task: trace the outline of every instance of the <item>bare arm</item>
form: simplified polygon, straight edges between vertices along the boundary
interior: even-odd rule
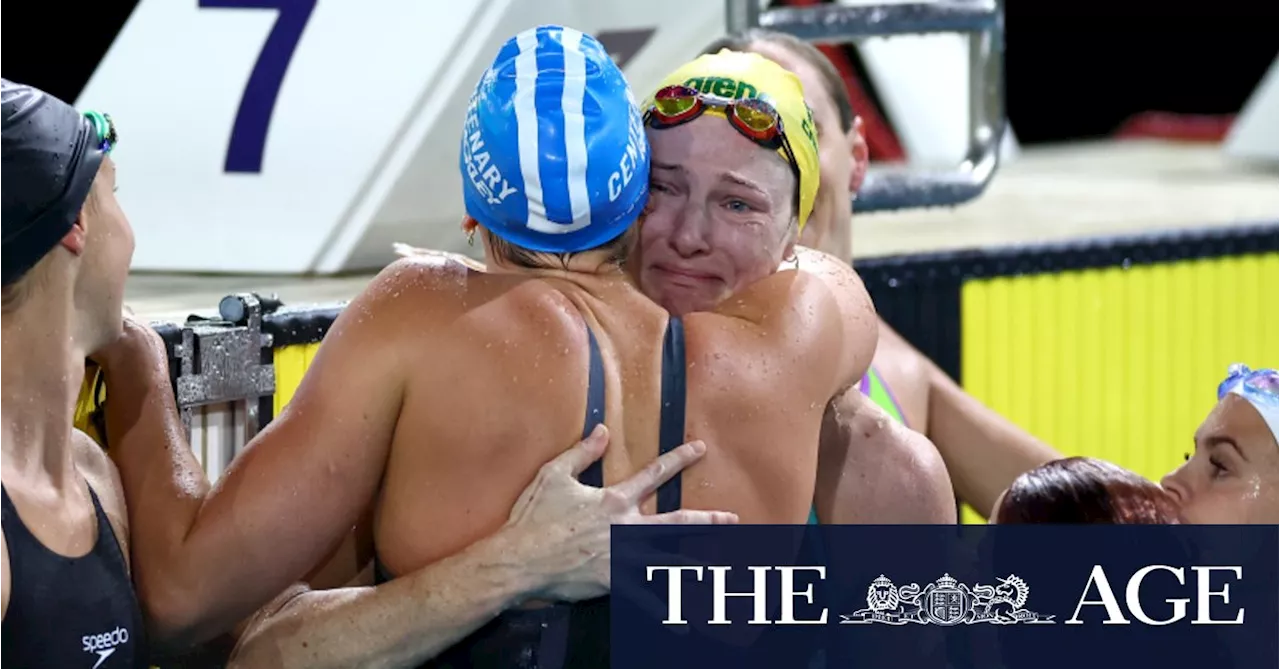
[[[510,557],[521,553],[500,534],[407,576],[380,585],[326,590],[292,589],[271,605],[247,629],[227,666],[231,668],[346,667],[386,667],[415,666],[459,641],[531,592],[533,577]]]
[[[243,668],[307,667],[311,668],[415,666],[445,650],[520,599],[536,591],[551,599],[577,599],[605,594],[609,583],[609,525],[631,523],[736,523],[734,514],[686,510],[652,516],[641,516],[638,505],[666,480],[702,456],[706,447],[691,443],[669,452],[630,479],[604,490],[578,484],[575,476],[603,454],[608,432],[602,426],[593,435],[548,464],[522,495],[503,531],[443,560],[377,587],[350,587],[319,592],[298,588],[285,594],[249,626],[229,666]]]
[[[946,467],[933,444],[924,436],[897,422],[855,387],[848,390],[829,404],[822,424],[815,503],[820,521],[826,524],[951,524],[957,519],[954,495]]]
[[[946,462],[960,498],[982,513],[992,509],[999,495],[1021,474],[1049,461],[1062,457],[1059,453],[964,391],[942,370],[930,363],[930,384],[928,433]]]
[[[820,436],[819,469],[815,498],[820,521],[835,524],[878,523],[954,523],[957,517],[954,496],[946,468],[934,445],[924,435],[902,426],[855,387],[847,387],[829,401],[824,414]],[[862,281],[847,263],[813,249],[797,248],[801,269],[823,279],[837,299],[844,324],[845,339],[855,361],[850,367],[857,379],[865,375],[876,350],[880,328],[878,319]]]
[[[239,456],[212,491],[183,434],[169,383],[163,344],[150,328],[131,323],[122,339],[97,357],[108,375],[107,423],[112,451],[124,486],[132,529],[134,580],[158,642],[197,643],[232,627],[315,566],[353,525],[374,494],[384,468],[403,390],[398,348],[390,343],[391,329],[378,325],[396,319],[392,298],[400,268],[388,268],[336,321],[290,405]]]

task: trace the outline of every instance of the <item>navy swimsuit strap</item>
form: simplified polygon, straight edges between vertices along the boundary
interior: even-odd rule
[[[683,444],[685,439],[686,377],[685,345],[683,323],[679,317],[670,317],[663,344],[659,450],[662,455]],[[658,489],[657,496],[657,510],[659,514],[681,509],[682,474],[678,472]]]
[[[448,651],[457,655],[456,659],[470,661],[498,649],[534,653],[539,669],[562,669],[566,667],[601,666],[601,657],[607,658],[609,643],[609,597],[574,603],[559,603],[543,609],[506,611]],[[686,383],[683,323],[677,318],[670,318],[663,345],[659,447],[661,453],[669,452],[684,442]],[[606,418],[604,365],[597,338],[588,326],[589,348],[589,370],[586,413],[583,430],[584,438]],[[677,474],[657,491],[658,512],[668,512],[681,507],[681,476]],[[602,460],[598,460],[579,474],[579,480],[585,484],[603,488]],[[375,583],[384,583],[395,578],[380,561],[375,550]],[[531,636],[528,632],[531,619],[539,624],[541,631]],[[434,661],[425,666],[455,666],[446,659],[442,664]]]
[[[662,365],[659,453],[664,454],[683,444],[685,435],[686,373],[683,323],[679,318],[671,317],[668,322],[663,344]],[[586,416],[583,433],[584,438],[605,418],[605,400],[603,364],[595,334],[588,328],[590,351],[590,366]],[[664,513],[681,508],[681,473],[677,474],[659,488],[657,495],[657,512]],[[578,479],[584,484],[599,487],[603,487],[602,462],[597,461],[584,470]]]
[[[605,421],[605,385],[603,363],[598,343],[593,331],[588,326],[589,346],[589,376],[587,394],[587,405],[583,433],[583,439],[590,435],[594,428]],[[603,487],[602,458],[593,463],[579,475],[579,482],[594,487]]]
[[[665,454],[684,443],[686,384],[684,333],[682,321],[673,316],[669,320],[664,339],[662,364],[661,405],[659,452]],[[592,330],[588,326],[589,348],[589,374],[587,394],[587,404],[583,433],[584,440],[597,425],[605,422],[606,413],[604,367],[598,342]],[[677,474],[659,488],[657,495],[657,509],[660,514],[681,508],[681,473]],[[577,477],[583,484],[603,488],[602,458],[589,466]],[[395,577],[385,569],[375,552],[375,582],[383,583]]]

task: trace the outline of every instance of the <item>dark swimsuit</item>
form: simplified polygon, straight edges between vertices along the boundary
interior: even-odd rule
[[[120,545],[95,492],[89,488],[97,523],[97,535],[92,551],[80,557],[67,557],[50,551],[27,529],[6,491],[1,490],[3,517],[2,521],[10,568],[10,599],[2,624],[3,665],[10,667],[79,667],[103,669],[147,667],[148,651],[142,615]]]
[[[508,610],[421,667],[437,669],[570,669],[607,667],[609,663],[609,597],[605,597],[573,603],[555,603],[542,608]],[[686,370],[683,324],[679,318],[671,317],[663,341],[659,452],[665,453],[681,445],[685,439]],[[594,334],[588,326],[590,359],[587,407],[583,433],[584,439],[599,424],[605,421],[605,383],[602,357]],[[659,488],[657,495],[657,513],[681,509],[681,474],[677,473]],[[597,461],[582,472],[578,479],[587,486],[603,487],[602,461]],[[384,567],[375,552],[375,583],[382,584],[394,578]]]

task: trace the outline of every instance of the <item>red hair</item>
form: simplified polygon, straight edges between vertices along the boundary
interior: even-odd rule
[[[1070,457],[1049,462],[1019,476],[1002,498],[995,515],[995,521],[1000,524],[1050,523],[1055,524],[1178,524],[1178,511],[1173,499],[1158,485],[1130,471],[1105,461],[1086,457]]]

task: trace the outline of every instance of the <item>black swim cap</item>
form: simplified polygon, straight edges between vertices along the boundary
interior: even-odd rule
[[[71,228],[87,197],[100,165],[115,139],[109,119],[99,114],[83,115],[66,103],[36,88],[0,79],[0,104],[2,156],[2,250],[3,285],[7,286],[20,278],[45,256]]]

